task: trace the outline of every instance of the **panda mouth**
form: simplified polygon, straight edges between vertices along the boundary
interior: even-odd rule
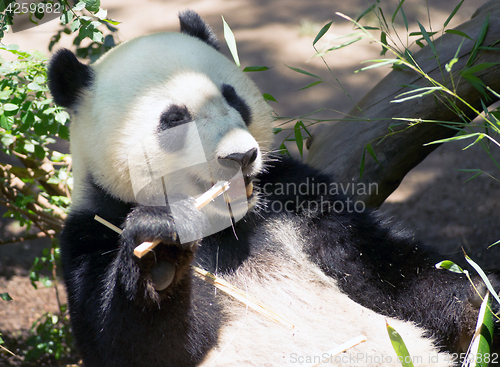
[[[208,212],[217,213],[224,216],[228,215],[231,217],[237,217],[241,218],[241,215],[247,212],[253,205],[255,201],[254,198],[254,191],[253,176],[244,176],[240,175],[234,177],[227,181],[228,185],[228,189],[221,194],[220,197],[213,198],[211,204],[207,204],[204,207]],[[210,186],[214,187],[216,184],[212,181]]]

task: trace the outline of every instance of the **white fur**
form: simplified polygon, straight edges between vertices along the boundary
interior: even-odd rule
[[[209,164],[215,165],[217,157],[229,152],[244,152],[253,147],[260,148],[258,158],[250,170],[256,172],[261,169],[263,152],[269,149],[272,141],[271,123],[272,119],[270,109],[253,82],[222,54],[199,40],[179,33],[160,33],[138,38],[120,45],[106,54],[92,67],[95,75],[93,87],[82,95],[82,99],[73,114],[71,129],[71,149],[74,157],[75,190],[73,194],[73,207],[85,206],[86,173],[90,172],[98,184],[114,196],[128,202],[136,201],[130,177],[128,162],[132,148],[142,143],[153,151],[158,150],[157,129],[161,114],[172,104],[185,105],[196,123]],[[252,122],[248,128],[237,111],[228,105],[221,93],[221,86],[225,83],[231,85],[251,109]],[[164,164],[170,165],[178,161],[178,156],[162,157]],[[207,177],[197,177],[202,181],[209,181]]]
[[[277,222],[271,222],[262,230],[271,235],[270,243],[277,241],[281,249],[269,248],[239,268],[237,272],[225,279],[269,307],[294,325],[292,329],[272,321],[228,297],[226,309],[231,309],[231,322],[225,325],[221,331],[218,347],[212,350],[205,360],[202,366],[312,366],[326,359],[322,366],[401,366],[390,341],[386,327],[386,321],[397,330],[405,341],[415,366],[450,366],[450,355],[438,352],[430,340],[422,337],[422,330],[411,323],[384,317],[354,302],[338,290],[335,280],[327,276],[315,265],[308,260],[300,249],[304,240],[300,237],[300,230],[281,220]],[[360,335],[366,336],[367,341],[332,358],[327,352]]]

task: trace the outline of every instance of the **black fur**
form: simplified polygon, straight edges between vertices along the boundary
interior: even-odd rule
[[[163,112],[160,118],[160,123],[159,127],[160,131],[166,130],[192,121],[192,118],[186,106],[171,105],[165,112]]]
[[[135,366],[195,366],[216,340],[216,332],[223,318],[214,299],[213,289],[204,282],[191,276],[189,267],[198,243],[179,245],[169,208],[131,206],[114,199],[93,184],[89,194],[89,201],[95,205],[89,210],[73,211],[69,216],[61,236],[61,252],[73,333],[86,367],[101,366]],[[173,285],[161,294],[153,289],[150,272],[153,263],[170,259],[178,265]],[[160,237],[164,243],[139,260],[133,255],[133,249],[144,240]],[[186,217],[183,222],[187,230],[200,230],[199,223],[203,223],[203,219],[191,203],[184,208]],[[96,214],[124,228],[121,236],[94,220]],[[214,311],[206,313],[206,309]]]
[[[341,289],[356,302],[385,315],[411,321],[425,328],[443,350],[460,351],[474,330],[477,313],[477,298],[468,280],[464,276],[433,268],[434,264],[442,258],[412,239],[392,230],[373,211],[348,211],[349,199],[329,191],[311,190],[311,183],[330,187],[331,179],[299,162],[285,159],[275,163],[257,178],[256,186],[265,205],[236,223],[230,228],[193,242],[181,244],[178,238],[179,230],[200,234],[207,223],[203,214],[195,208],[191,199],[176,202],[164,207],[151,207],[121,202],[94,184],[92,178],[88,176],[85,204],[72,209],[61,236],[61,253],[72,325],[76,343],[86,367],[139,367],[196,366],[217,342],[217,332],[227,319],[219,297],[215,296],[213,288],[193,275],[190,267],[192,263],[219,275],[234,274],[237,269],[258,257],[270,261],[284,254],[282,244],[266,232],[267,222],[290,224],[300,232],[304,253],[328,275],[336,279]],[[72,106],[76,103],[79,91],[91,83],[91,72],[62,50],[55,57],[49,70],[50,84],[56,103]],[[212,45],[211,32],[197,14],[186,12],[180,15],[183,32],[198,37]],[[173,282],[164,290],[156,291],[152,272],[155,265],[168,262],[177,265]],[[163,242],[140,260],[133,255],[133,249],[142,242],[159,238]],[[232,89],[225,86],[223,93],[228,103],[242,113],[244,104]],[[124,229],[120,236],[93,219],[96,214]],[[188,115],[180,109],[164,116],[165,121],[181,121]],[[174,223],[171,210],[175,204],[180,206],[182,216]],[[277,190],[280,184],[298,188],[298,192]],[[169,132],[159,128],[159,134]]]
[[[238,95],[233,87],[227,84],[222,84],[222,94],[229,105],[238,111],[242,117],[246,125],[249,126],[251,122],[251,114],[250,109],[244,100]]]
[[[167,153],[177,152],[185,147],[185,141],[187,137],[188,129],[188,125],[183,128],[172,129],[193,121],[192,118],[186,106],[171,105],[160,117],[158,128],[158,141],[162,149]]]
[[[269,202],[295,202],[294,211],[296,215],[294,219],[303,230],[308,242],[305,251],[313,262],[319,265],[325,273],[337,279],[339,287],[355,301],[381,314],[415,322],[427,330],[427,336],[434,337],[442,350],[456,351],[464,344],[464,339],[472,335],[477,316],[477,307],[470,302],[477,295],[464,275],[436,269],[435,264],[444,259],[441,255],[408,236],[393,230],[384,222],[380,215],[368,209],[360,212],[348,210],[348,198],[332,196],[322,191],[282,195],[267,195]],[[291,160],[286,160],[270,169],[271,174],[262,176],[260,187],[266,188],[264,193],[273,192],[273,187],[280,183],[293,183],[295,187],[323,187],[320,183],[330,184],[331,180],[318,172]],[[476,283],[480,282],[477,276]]]
[[[441,258],[412,239],[399,236],[384,225],[377,216],[369,212],[358,213],[336,212],[329,203],[346,202],[342,196],[312,193],[278,193],[272,188],[281,183],[306,184],[313,177],[316,183],[330,183],[328,178],[298,162],[284,159],[259,177],[259,185],[270,209],[273,203],[294,203],[284,211],[265,210],[250,214],[230,228],[203,239],[196,253],[197,243],[179,245],[169,207],[132,206],[115,200],[94,185],[88,202],[95,205],[92,209],[71,212],[61,237],[62,257],[74,335],[86,367],[103,366],[137,367],[144,366],[194,366],[215,343],[217,330],[225,316],[209,287],[191,274],[189,264],[194,261],[204,268],[216,274],[232,273],[245,261],[273,246],[261,229],[269,219],[292,221],[308,240],[304,252],[329,275],[337,279],[344,292],[357,302],[385,315],[413,321],[424,327],[443,349],[455,351],[465,335],[470,337],[478,310],[468,301],[474,294],[469,282],[464,276],[433,268],[435,262]],[[152,288],[150,270],[153,263],[164,259],[174,261],[177,265],[175,280],[165,291],[157,292]],[[132,251],[140,242],[159,237],[163,240],[163,244],[141,260],[134,258]],[[192,205],[186,205],[183,209],[187,215],[180,225],[198,232],[204,217]],[[95,213],[123,228],[123,235],[119,236],[93,219]],[[312,210],[310,203],[322,203],[322,210]]]
[[[179,14],[180,26],[180,32],[198,38],[204,42],[211,46],[215,49],[219,51],[220,49],[220,45],[218,40],[211,28],[198,14],[191,10],[187,10]]]
[[[48,84],[55,103],[63,107],[75,107],[77,101],[80,93],[91,85],[93,78],[93,74],[90,67],[78,61],[75,55],[70,50],[64,49],[60,49],[52,58],[48,68]]]

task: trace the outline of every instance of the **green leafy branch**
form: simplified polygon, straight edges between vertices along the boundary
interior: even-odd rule
[[[71,171],[72,161],[70,156],[54,150],[53,145],[57,138],[68,140],[69,114],[62,108],[54,104],[48,90],[46,68],[48,58],[38,51],[22,52],[15,46],[0,46],[0,148],[16,162],[11,164],[0,163],[0,204],[8,208],[5,217],[13,218],[26,228],[26,235],[0,240],[0,245],[44,237],[51,238],[51,246],[43,251],[43,255],[35,260],[30,273],[30,280],[35,288],[40,284],[45,287],[53,287],[58,305],[58,313],[45,313],[32,326],[32,335],[28,340],[29,349],[24,352],[24,359],[34,361],[47,354],[59,360],[72,354],[72,340],[66,303],[61,302],[57,285],[57,270],[59,262],[59,245],[56,239],[66,217],[71,196],[72,178]],[[50,40],[50,49],[58,42],[63,34],[76,34],[73,44],[77,47],[77,55],[94,60],[115,44],[112,34],[105,37],[100,29],[103,25],[113,33],[118,22],[107,19],[107,12],[100,8],[99,0],[83,0],[70,7],[67,1],[58,1],[65,8],[61,18],[63,28]],[[0,39],[15,19],[7,11],[0,20],[4,22],[0,31]],[[0,10],[15,1],[0,0]],[[8,294],[2,294],[2,299],[8,299]],[[84,47],[83,40],[90,44]]]
[[[390,65],[394,68],[399,68],[411,70],[427,81],[431,86],[405,85],[411,90],[397,96],[391,103],[401,103],[431,95],[462,119],[463,124],[457,136],[451,138],[429,143],[434,144],[471,138],[476,138],[472,144],[467,147],[478,144],[483,148],[500,170],[500,166],[490,152],[489,145],[482,140],[485,136],[493,145],[498,145],[496,137],[500,131],[500,125],[498,119],[499,108],[489,111],[483,101],[482,111],[475,108],[457,93],[456,86],[456,77],[465,79],[482,94],[485,100],[490,99],[488,92],[498,98],[498,94],[485,85],[475,74],[494,66],[499,63],[481,63],[474,65],[481,50],[491,50],[493,47],[483,47],[482,44],[485,39],[489,23],[489,16],[484,20],[477,39],[472,48],[465,69],[457,72],[452,71],[458,59],[459,52],[463,42],[459,46],[454,58],[442,68],[436,46],[432,38],[437,32],[428,32],[422,24],[418,23],[420,31],[408,35],[422,37],[410,44],[402,44],[400,37],[390,37],[390,28],[381,9],[377,4],[373,4],[355,20],[341,13],[336,14],[353,23],[356,30],[350,34],[334,38],[329,44],[343,38],[349,39],[332,47],[327,45],[314,55],[321,58],[328,53],[350,45],[363,39],[377,43],[382,47],[384,56],[388,50],[394,55],[395,59],[382,59],[368,60],[372,65],[361,68],[358,72]],[[449,75],[451,88],[435,80],[421,68],[415,60],[409,47],[414,43],[424,48],[423,41],[427,43],[433,55],[442,74],[446,71]],[[379,27],[362,26],[359,21],[364,16],[373,11],[379,20]],[[483,117],[483,125],[470,126],[471,120],[457,105],[462,105],[472,111],[474,115]],[[364,149],[360,166],[360,175],[364,170],[364,161],[367,151],[377,161],[372,141],[367,144]],[[391,27],[395,32],[394,21],[399,11],[403,16],[407,31],[408,25],[402,6],[405,0],[401,0],[392,17]],[[330,22],[323,27],[314,40],[313,45],[317,42],[326,34],[332,23]],[[454,30],[445,30],[440,33],[450,33],[471,40],[469,36],[462,32]],[[456,122],[444,121],[431,121],[454,129],[458,126]],[[458,4],[445,22],[443,29],[447,26],[464,1]],[[416,124],[430,121],[417,121],[413,119],[395,118],[400,121],[407,120],[409,128]],[[380,141],[398,132],[406,131],[406,128],[399,131],[390,128],[390,133],[376,140]],[[371,34],[374,29],[381,32],[383,36],[379,39]],[[481,128],[485,131],[479,134],[473,129]],[[300,69],[301,74],[311,74]],[[399,41],[389,41],[395,38]]]

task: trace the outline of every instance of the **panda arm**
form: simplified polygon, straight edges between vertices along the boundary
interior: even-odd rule
[[[171,361],[171,365],[191,365],[185,361],[196,362],[215,340],[220,318],[212,289],[192,276],[189,266],[195,251],[189,243],[183,247],[174,239],[168,208],[134,207],[114,199],[93,184],[88,193],[88,207],[71,210],[61,237],[61,247],[63,267],[73,331],[81,354],[86,366],[149,366],[157,364],[157,359]],[[151,276],[151,271],[156,264],[168,260],[175,260],[176,270],[174,281],[166,290],[156,291]],[[133,255],[133,250],[139,242],[159,236],[165,242],[140,260]],[[93,219],[96,214],[123,228],[121,236]],[[189,212],[190,216],[197,216],[195,212]]]
[[[304,251],[326,274],[336,279],[340,288],[355,301],[377,312],[390,316],[412,321],[423,327],[444,346],[451,350],[456,350],[466,346],[474,329],[480,300],[467,278],[463,275],[436,269],[434,265],[444,258],[411,238],[392,229],[383,222],[380,215],[368,209],[358,212],[347,209],[347,198],[331,192],[318,193],[318,183],[331,184],[331,179],[300,163],[286,159],[273,169],[272,175],[263,176],[261,185],[267,185],[267,208],[280,201],[280,206],[290,212],[293,204],[294,219],[304,238]],[[296,187],[296,192],[272,190],[280,182],[287,182],[289,188]],[[344,204],[336,207],[331,205],[335,202]],[[476,278],[474,283],[479,284],[481,279]]]

